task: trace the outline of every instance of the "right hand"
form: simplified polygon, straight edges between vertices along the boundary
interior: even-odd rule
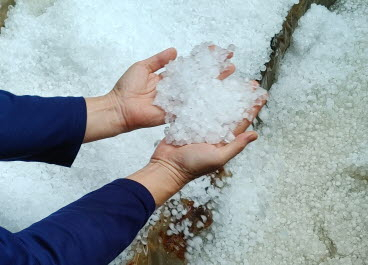
[[[157,147],[150,161],[152,163],[158,164],[174,173],[175,174],[171,174],[172,181],[178,185],[178,187],[182,187],[192,180],[200,176],[211,173],[224,166],[227,162],[238,154],[251,142],[257,139],[258,136],[256,132],[248,131],[238,135],[235,140],[228,144],[221,143],[214,145],[205,143],[195,144],[191,144],[183,146],[176,146],[168,144],[163,139]]]

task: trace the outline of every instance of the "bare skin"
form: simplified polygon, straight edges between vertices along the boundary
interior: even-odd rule
[[[165,112],[152,104],[156,94],[156,87],[162,76],[154,72],[161,70],[170,60],[175,60],[177,53],[174,48],[170,48],[145,60],[133,64],[118,81],[112,91],[103,97],[86,98],[87,110],[87,126],[84,143],[114,136],[137,129],[156,126],[164,124]],[[257,139],[257,133],[249,131],[245,132],[252,121],[244,120],[237,128],[234,133],[237,137],[234,141],[228,144],[223,143],[214,145],[204,143],[187,145],[179,147],[166,144],[164,140],[159,144],[148,165],[128,177],[129,178],[142,184],[149,190],[158,206],[162,204],[174,194],[195,178],[214,171],[221,167],[245,148],[247,144]],[[231,65],[217,78],[225,79],[235,71],[235,65]],[[251,114],[255,117],[265,103],[264,99],[259,106],[254,107]],[[227,58],[231,58],[234,54],[230,53]]]

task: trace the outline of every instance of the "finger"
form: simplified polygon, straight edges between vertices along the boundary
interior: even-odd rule
[[[239,123],[239,124],[233,132],[234,135],[236,136],[240,135],[240,134],[245,132],[248,127],[249,127],[251,123],[252,122],[246,119],[243,120],[243,121]]]
[[[233,52],[229,52],[228,56],[227,54],[227,59],[231,59],[233,57],[234,53]]]
[[[221,161],[225,164],[231,159],[241,152],[249,143],[257,139],[258,137],[257,133],[252,131],[248,131],[250,132],[245,132],[237,136],[235,140],[232,142],[224,146],[217,149],[220,152],[221,156]]]
[[[145,60],[141,61],[148,69],[150,73],[156,72],[158,70],[162,68],[172,60],[176,60],[175,59],[177,55],[177,52],[175,48],[169,48]]]
[[[215,50],[217,46],[215,45],[212,45],[208,46],[208,47],[210,51],[214,51]],[[225,58],[230,59],[233,57],[234,53],[231,51],[229,51],[227,57]]]
[[[150,73],[148,76],[148,81],[149,81],[156,78],[158,75],[155,73]]]
[[[159,75],[154,75],[156,76],[149,77],[147,84],[147,92],[151,92],[151,91],[155,90],[157,85],[160,80],[160,79]],[[152,95],[150,95],[154,97],[155,95],[156,94]]]
[[[160,73],[159,76],[160,80],[161,80],[165,77],[166,71],[164,71]]]
[[[232,64],[230,64],[218,77],[219,80],[223,80],[235,72],[235,66]]]
[[[249,120],[248,119],[244,119],[236,128],[233,132],[235,136],[236,136],[246,131],[246,130],[250,125],[252,123],[253,119]],[[265,104],[266,102],[266,100],[262,100],[260,105],[257,105],[253,107],[249,114],[250,114],[250,116],[254,118],[255,117],[257,116],[259,112]]]
[[[260,85],[258,81],[254,80],[253,80],[251,81],[250,82],[250,83],[252,86],[255,91]]]

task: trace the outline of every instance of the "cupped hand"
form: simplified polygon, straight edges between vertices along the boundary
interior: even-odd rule
[[[122,131],[125,132],[140,128],[156,126],[164,123],[164,118],[165,114],[163,110],[156,106],[152,105],[154,99],[156,94],[156,87],[161,78],[161,75],[154,73],[162,68],[177,56],[177,51],[173,48],[169,48],[145,60],[133,64],[123,75],[118,81],[113,89],[109,94],[116,102],[119,108]]]
[[[165,118],[165,112],[157,106],[153,105],[153,102],[156,95],[156,87],[158,83],[163,77],[155,72],[161,69],[172,60],[175,60],[177,53],[174,48],[169,48],[145,60],[137,62],[130,67],[118,81],[113,89],[109,94],[110,98],[117,103],[120,119],[120,124],[122,132],[125,132],[141,128],[157,126],[164,124]],[[219,79],[223,79],[235,71],[235,67],[231,65],[220,74]],[[232,58],[232,53],[229,53],[228,58]]]
[[[241,152],[249,143],[257,139],[257,133],[249,131],[238,135],[234,141],[228,144],[223,143],[214,145],[204,143],[196,144],[191,144],[183,146],[175,146],[167,144],[165,140],[161,141],[151,159],[151,163],[156,163],[170,170],[174,174],[171,176],[178,186],[183,186],[192,180],[198,177],[215,171],[223,166],[231,159]]]

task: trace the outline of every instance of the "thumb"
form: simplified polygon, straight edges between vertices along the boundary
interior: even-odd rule
[[[175,48],[169,48],[141,62],[147,67],[150,72],[151,73],[155,72],[160,69],[162,68],[172,60],[174,60],[176,58],[177,54],[177,52]]]
[[[238,135],[234,141],[224,146],[219,148],[219,150],[221,153],[223,164],[227,163],[227,162],[238,154],[251,142],[252,142],[258,138],[258,134],[256,132],[252,131],[248,131]]]

